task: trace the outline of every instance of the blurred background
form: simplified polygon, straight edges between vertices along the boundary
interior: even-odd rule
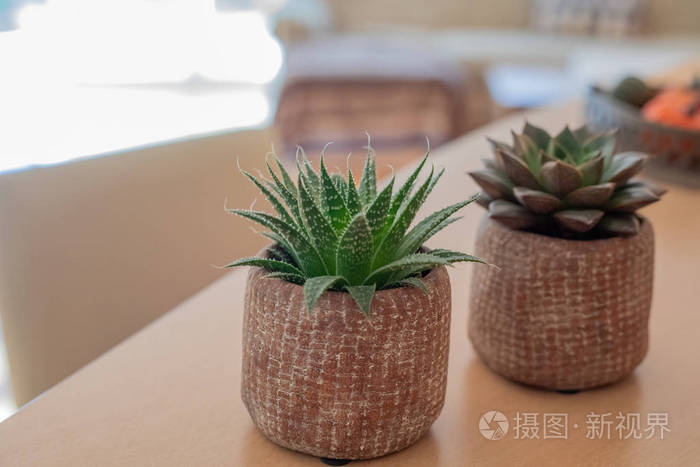
[[[0,420],[223,274],[211,265],[256,252],[264,242],[250,231],[246,223],[223,213],[224,198],[232,206],[248,205],[255,193],[236,172],[236,159],[249,170],[261,169],[272,142],[285,163],[293,164],[295,147],[300,144],[315,158],[326,142],[334,141],[326,153],[331,166],[345,166],[347,153],[359,150],[370,130],[383,176],[426,152],[426,135],[433,149],[512,111],[557,104],[580,97],[590,84],[610,84],[629,74],[649,76],[700,54],[700,2],[694,0],[548,0],[432,1],[302,0],[0,0],[0,310],[5,338],[0,337]],[[362,157],[350,158],[352,170],[359,170]]]

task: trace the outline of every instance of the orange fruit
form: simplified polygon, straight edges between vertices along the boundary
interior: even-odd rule
[[[700,90],[694,89],[673,88],[660,91],[659,93],[643,106],[642,111],[643,116],[648,120],[666,125],[696,130],[700,130]]]

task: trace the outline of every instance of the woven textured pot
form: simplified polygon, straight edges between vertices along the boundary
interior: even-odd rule
[[[562,239],[510,229],[485,216],[479,227],[475,254],[501,268],[475,268],[472,277],[470,303],[469,334],[476,352],[493,371],[509,379],[529,385],[556,390],[593,388],[620,380],[630,373],[644,358],[648,345],[648,322],[652,293],[654,245],[653,231],[649,221],[643,220],[640,233],[633,237],[580,241]]]
[[[409,446],[426,433],[441,411],[446,389],[451,301],[449,277],[444,266],[431,271],[424,279],[428,294],[411,287],[378,291],[373,300],[370,319],[366,318],[347,293],[325,292],[312,314],[306,315],[302,287],[282,280],[264,278],[267,272],[259,268],[251,268],[248,278],[245,302],[243,340],[242,399],[256,425],[270,440],[284,447],[321,457],[344,459],[365,459],[385,455]]]

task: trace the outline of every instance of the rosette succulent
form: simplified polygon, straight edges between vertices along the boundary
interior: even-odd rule
[[[267,249],[267,257],[248,257],[233,262],[226,267],[257,266],[270,271],[270,276],[302,285],[308,313],[312,311],[318,298],[328,289],[349,293],[364,313],[369,315],[372,299],[376,290],[405,286],[426,290],[420,276],[432,268],[461,261],[482,262],[479,258],[460,252],[442,249],[426,250],[422,245],[432,236],[456,220],[455,213],[473,201],[476,197],[456,203],[428,216],[410,228],[418,211],[444,172],[432,169],[424,181],[417,183],[419,175],[426,162],[429,151],[405,182],[394,192],[395,179],[391,179],[381,191],[377,189],[374,151],[368,143],[364,170],[357,186],[349,167],[345,178],[339,173],[329,173],[321,155],[319,170],[315,170],[301,149],[297,153],[297,179],[295,183],[279,159],[272,153],[276,171],[266,159],[270,180],[242,171],[270,202],[277,215],[260,211],[232,209],[228,211],[258,223],[270,230],[262,233],[275,243]]]
[[[572,131],[567,127],[555,136],[526,122],[522,134],[513,133],[512,145],[489,139],[494,155],[494,160],[484,160],[485,169],[469,173],[483,191],[479,203],[488,208],[490,217],[512,228],[532,231],[557,236],[583,239],[619,235],[634,235],[640,230],[640,220],[634,211],[658,200],[664,191],[649,183],[632,179],[642,168],[646,158],[644,154],[633,152],[615,153],[615,133],[592,134],[584,127]]]

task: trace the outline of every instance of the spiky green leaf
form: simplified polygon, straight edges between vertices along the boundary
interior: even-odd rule
[[[288,174],[279,160],[275,157],[274,159],[278,166],[281,167],[281,173],[283,174],[283,178],[289,179],[292,188],[291,191],[286,181],[282,183],[270,165],[266,156],[266,163],[267,169],[274,182],[269,184],[269,187],[277,193],[288,207],[297,224],[300,225],[301,220],[298,207],[297,194],[297,189],[291,181]]]
[[[322,190],[322,194],[321,199],[323,207],[327,217],[329,218],[336,233],[340,235],[345,229],[350,221],[351,217],[350,213],[345,203],[343,195],[339,192],[337,187],[333,182],[331,177],[328,173],[323,158],[321,158],[320,167]]]
[[[250,180],[263,194],[273,207],[274,209],[284,221],[296,225],[295,221],[287,211],[277,197],[264,185],[255,177],[253,175],[239,167],[240,172]]]
[[[364,213],[360,212],[353,218],[340,240],[338,244],[336,259],[337,269],[336,267],[337,274],[341,275],[346,278],[349,285],[360,285],[368,274],[370,270],[373,250],[373,239],[371,230],[367,219]]]
[[[242,266],[252,266],[265,268],[270,271],[302,275],[303,272],[286,262],[270,259],[255,257],[246,257],[234,261],[224,266],[227,268]]]
[[[431,255],[438,256],[445,259],[450,263],[459,262],[475,262],[485,264],[487,263],[484,260],[478,257],[460,252],[451,250],[443,249],[434,249],[429,252]]]
[[[300,180],[298,187],[300,204],[300,209],[305,228],[307,233],[307,237],[311,239],[313,244],[322,257],[328,273],[334,273],[335,269],[335,250],[338,244],[338,237],[328,218],[322,213],[320,208],[310,193],[305,183]]]
[[[282,176],[283,182],[284,180],[284,185],[290,193],[296,195],[296,187],[293,181],[288,172],[280,160],[277,156],[273,154],[273,158]],[[270,169],[268,164],[268,168],[272,175],[272,170]],[[274,179],[277,177],[273,175]]]
[[[275,217],[263,212],[238,209],[231,209],[229,212],[254,221],[272,230],[281,237],[290,248],[289,252],[307,276],[311,276],[328,274],[323,260],[311,242],[299,230]]]
[[[282,236],[274,232],[261,232],[261,235],[266,237],[270,239],[274,242],[274,246],[281,248],[284,254],[278,251],[275,251],[275,248],[268,249],[271,253],[272,258],[288,262],[293,265],[297,264],[295,259],[293,255],[294,253],[294,249],[288,241]]]
[[[437,227],[452,215],[478,198],[477,194],[462,202],[456,203],[441,210],[431,214],[422,220],[409,231],[401,241],[397,249],[396,256],[399,257],[416,252],[435,232]]]
[[[429,150],[419,164],[413,171],[404,183],[399,189],[393,197],[390,209],[388,215],[388,220],[391,224],[395,216],[406,199],[408,199],[409,195],[413,188],[415,182],[429,156]]]
[[[303,275],[299,274],[295,274],[279,272],[274,272],[264,276],[264,278],[269,279],[277,278],[286,281],[291,282],[298,285],[303,285],[306,280]]]
[[[301,146],[297,146],[297,168],[299,173],[307,184],[307,189],[316,197],[320,197],[321,185],[320,177],[315,172],[305,152]],[[299,152],[301,155],[301,163],[299,157]],[[325,146],[323,151],[325,151]]]
[[[341,174],[337,173],[331,174],[331,179],[336,188],[338,192],[342,196],[344,201],[347,201],[348,191],[348,187],[346,181]]]
[[[352,172],[348,162],[347,174],[348,172],[347,189],[348,189],[347,196],[347,207],[351,215],[354,216],[362,210],[362,204],[357,190]]]
[[[411,224],[420,207],[424,202],[427,195],[433,173],[432,169],[430,175],[406,204],[401,209],[397,214],[395,219],[384,238],[380,242],[371,265],[375,268],[385,264],[397,257],[395,249]]]
[[[455,217],[451,217],[444,220],[432,229],[425,239],[424,241],[426,242],[436,234],[442,230],[449,225],[462,219],[465,216],[459,216]]]
[[[407,277],[397,282],[397,285],[402,286],[414,287],[422,291],[423,293],[428,294],[428,291],[424,283],[420,278],[416,277]]]
[[[326,275],[324,276],[320,276],[308,278],[307,279],[304,284],[303,291],[305,301],[307,309],[307,313],[311,313],[315,307],[317,301],[325,291],[337,284],[344,282],[344,278],[340,276],[334,276]]]
[[[381,238],[381,233],[385,230],[384,228],[387,224],[387,217],[391,203],[393,187],[395,180],[393,177],[390,181],[374,199],[367,210],[366,217],[373,235],[374,242],[374,246],[377,246]]]
[[[286,248],[277,240],[273,239],[276,244],[271,246],[266,249],[266,251],[270,258],[278,261],[282,261],[292,265],[296,267],[296,264],[292,256],[288,253]]]
[[[359,184],[358,191],[359,196],[363,204],[368,204],[376,195],[377,190],[376,179],[376,172],[375,153],[370,143],[370,139],[368,134],[367,154],[363,171]]]
[[[371,305],[375,292],[376,287],[374,283],[370,285],[366,285],[346,286],[346,290],[352,297],[364,314],[369,317],[371,310]]]
[[[400,258],[374,270],[365,280],[363,284],[377,283],[378,286],[384,285],[384,281],[388,278],[391,273],[402,270],[430,269],[436,266],[449,264],[449,262],[445,259],[435,255],[423,253],[417,253]]]

